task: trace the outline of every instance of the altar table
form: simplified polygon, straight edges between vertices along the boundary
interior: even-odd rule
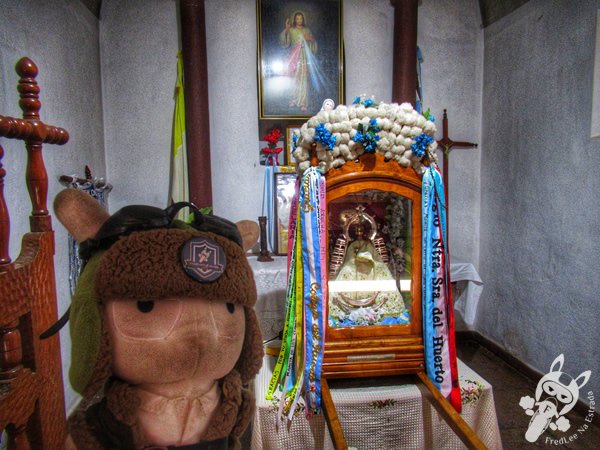
[[[343,381],[344,387],[336,387],[337,380],[331,380],[331,393],[346,440],[350,448],[374,450],[425,449],[462,449],[466,448],[429,402],[423,398],[420,389],[406,377]],[[275,362],[275,357],[265,356],[262,369],[254,381],[257,407],[254,419],[251,446],[252,450],[334,449],[323,414],[306,418],[302,411],[291,422],[285,421],[276,428],[277,407],[275,402],[265,400],[265,394]],[[462,416],[489,449],[494,450],[502,448],[495,410],[492,387],[476,373],[459,360],[459,378],[463,394],[463,407]]]

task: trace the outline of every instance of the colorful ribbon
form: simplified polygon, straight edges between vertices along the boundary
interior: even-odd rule
[[[324,327],[323,310],[324,289],[326,282],[323,262],[325,234],[325,203],[321,195],[324,191],[324,178],[316,168],[310,168],[303,178],[299,196],[300,202],[300,214],[302,245],[302,261],[304,269],[303,283],[305,354],[304,379],[304,388],[307,411],[317,414],[321,408],[321,386],[320,382],[324,340]]]
[[[454,336],[454,319],[448,253],[446,242],[446,207],[444,203],[444,189],[441,175],[437,167],[428,166],[423,175],[422,185],[423,269],[422,307],[423,317],[423,331],[426,371],[428,376],[459,413],[461,409],[461,402]]]
[[[292,210],[290,222],[290,242],[288,254],[288,286],[286,296],[286,317],[281,348],[267,392],[267,400],[272,399],[277,391],[282,392],[277,417],[277,424],[285,414],[291,420],[297,407],[301,394],[303,392],[307,413],[318,413],[321,408],[321,378],[325,328],[324,315],[324,303],[326,296],[326,273],[320,268],[325,267],[326,256],[325,249],[325,179],[316,168],[309,168],[297,185],[296,195],[292,203]]]

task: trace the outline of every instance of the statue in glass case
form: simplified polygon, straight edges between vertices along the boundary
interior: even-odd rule
[[[342,210],[339,214],[339,221],[342,227],[342,233],[337,237],[331,257],[329,274],[330,280],[329,324],[333,327],[400,324],[409,322],[409,315],[398,282],[390,269],[390,257],[384,236],[378,229],[377,222],[372,214],[367,213],[365,206],[360,204],[354,208]]]

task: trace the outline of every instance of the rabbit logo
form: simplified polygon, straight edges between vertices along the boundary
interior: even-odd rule
[[[535,400],[528,396],[522,397],[519,404],[531,418],[528,428],[525,434],[526,441],[534,443],[547,428],[566,432],[571,426],[570,422],[564,415],[574,407],[579,398],[579,389],[587,383],[591,374],[589,370],[582,373],[575,379],[561,370],[564,363],[564,355],[560,354],[553,362],[549,372],[539,380],[535,393]]]

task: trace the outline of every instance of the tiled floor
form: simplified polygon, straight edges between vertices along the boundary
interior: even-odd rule
[[[496,355],[474,341],[469,340],[457,343],[457,351],[459,358],[484,378],[492,385],[503,446],[507,450],[514,450],[542,448],[549,449],[600,449],[600,410],[595,410],[591,423],[585,422],[585,415],[572,411],[565,415],[572,425],[567,432],[553,431],[548,428],[538,439],[535,443],[530,443],[525,440],[525,434],[531,417],[526,415],[524,410],[518,405],[522,396],[534,397],[537,380],[533,381],[527,378],[507,364]],[[555,442],[564,436],[567,440],[571,436],[578,436],[570,443],[561,443]],[[596,405],[600,402],[600,398],[595,398]],[[584,395],[585,387],[580,394]],[[588,425],[587,429],[583,429],[584,425]]]

